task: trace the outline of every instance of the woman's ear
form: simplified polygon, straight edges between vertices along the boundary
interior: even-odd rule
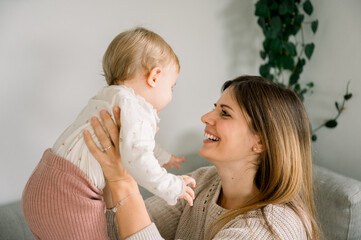
[[[264,151],[264,147],[263,142],[259,135],[257,134],[255,134],[256,142],[252,148],[252,151],[256,153],[260,153]]]
[[[147,84],[152,88],[154,88],[155,87],[157,82],[158,82],[159,77],[162,71],[163,70],[159,67],[156,67],[152,69],[149,73],[146,79]]]

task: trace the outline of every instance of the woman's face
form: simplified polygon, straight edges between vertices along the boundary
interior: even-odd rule
[[[252,161],[257,159],[256,152],[252,151],[254,147],[258,147],[259,137],[251,131],[243,114],[236,100],[233,96],[233,90],[231,86],[225,90],[220,98],[215,105],[215,109],[202,116],[201,121],[206,124],[205,128],[203,146],[199,149],[199,154],[209,160],[213,163],[221,161],[223,162],[232,161],[248,160]]]

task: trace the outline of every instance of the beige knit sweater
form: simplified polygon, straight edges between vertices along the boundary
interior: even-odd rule
[[[210,239],[210,228],[212,223],[219,218],[221,214],[228,211],[216,204],[219,196],[221,188],[221,182],[215,167],[205,167],[197,170],[190,175],[197,180],[197,186],[195,189],[195,197],[194,206],[190,207],[185,200],[181,200],[174,206],[167,205],[165,201],[157,197],[152,197],[146,200],[146,204],[151,218],[154,223],[128,238],[128,240],[145,239],[156,240],[163,239],[170,239],[197,240]],[[224,226],[214,239],[254,239],[265,240],[278,239],[271,235],[265,224],[260,210],[256,210],[240,215]],[[300,219],[293,210],[284,205],[269,205],[265,207],[265,213],[268,220],[274,230],[282,240],[303,240],[307,239],[305,229]],[[118,229],[114,214],[110,211],[107,211],[108,232],[111,239],[119,239]]]

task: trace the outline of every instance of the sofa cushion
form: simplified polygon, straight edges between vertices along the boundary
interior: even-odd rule
[[[0,240],[35,240],[31,232],[26,223],[22,210],[21,201],[17,201],[12,203],[0,206]]]
[[[330,240],[336,239],[345,240],[361,240],[361,182],[354,179],[343,176],[320,166],[314,165],[313,169],[314,169],[313,173],[314,195],[317,214],[325,239]]]

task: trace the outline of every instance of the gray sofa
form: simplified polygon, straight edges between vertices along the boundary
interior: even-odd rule
[[[341,175],[314,164],[314,192],[317,211],[320,225],[324,234],[324,239],[331,240],[361,240],[361,182]],[[0,240],[11,240],[34,239],[30,231],[27,226],[23,216],[20,201],[0,206]],[[192,171],[197,168],[202,166],[209,165],[208,161],[196,155],[186,156],[188,163],[184,165],[181,170],[170,170],[175,173],[180,174]],[[150,193],[141,188],[144,198],[150,197]]]

